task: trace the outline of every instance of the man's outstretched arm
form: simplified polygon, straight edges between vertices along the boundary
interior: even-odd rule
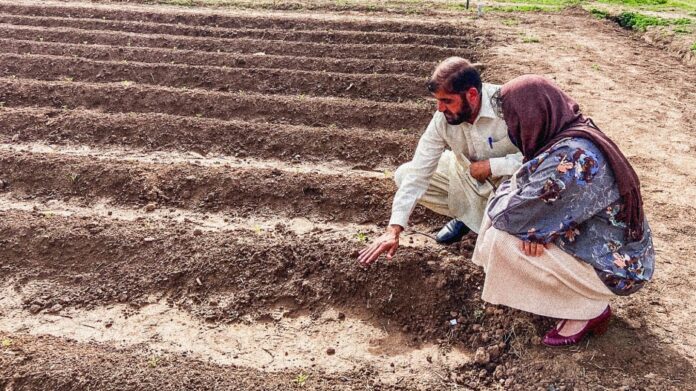
[[[436,113],[420,140],[413,159],[409,164],[407,173],[403,177],[393,202],[391,219],[385,233],[381,235],[359,253],[358,261],[366,265],[376,261],[382,253],[387,252],[387,259],[392,259],[398,247],[399,234],[406,228],[409,217],[417,202],[426,191],[429,185],[430,179],[437,168],[439,160],[445,148],[446,144],[438,128],[438,124],[442,122],[441,113]]]

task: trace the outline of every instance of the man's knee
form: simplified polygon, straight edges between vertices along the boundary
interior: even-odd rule
[[[394,173],[394,180],[396,184],[397,187],[400,187],[406,174],[407,174],[409,163],[405,163],[400,166],[397,169]]]

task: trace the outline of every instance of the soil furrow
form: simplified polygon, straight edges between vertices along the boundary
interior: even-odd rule
[[[50,16],[81,18],[138,21],[199,26],[211,26],[227,28],[239,28],[305,30],[340,30],[372,32],[376,31],[383,32],[442,35],[447,36],[465,36],[474,32],[479,36],[488,34],[484,31],[474,30],[463,25],[439,22],[426,22],[400,19],[395,20],[343,17],[326,18],[314,17],[308,14],[296,16],[266,14],[262,15],[253,15],[215,11],[215,13],[205,12],[162,12],[162,7],[156,12],[148,10],[124,9],[124,7],[109,7],[70,5],[65,6],[0,3],[0,12],[21,15],[52,17]]]
[[[417,78],[401,75],[364,75],[275,69],[251,68],[236,68],[166,64],[158,64],[89,60],[69,57],[27,54],[0,54],[0,77],[14,76],[22,78],[42,80],[64,80],[102,83],[128,81],[137,83],[182,88],[199,88],[225,92],[232,91],[249,91],[271,94],[305,94],[315,96],[332,96],[348,98],[357,98],[389,102],[420,99],[426,98],[426,78]]]
[[[471,361],[470,354],[456,347],[446,352],[431,343],[410,347],[402,344],[409,336],[393,329],[389,334],[379,325],[361,320],[358,314],[346,313],[338,320],[338,310],[330,308],[316,316],[308,314],[293,315],[282,307],[273,312],[272,322],[265,321],[254,324],[214,324],[192,316],[186,312],[168,305],[162,300],[147,305],[136,311],[126,303],[112,304],[85,309],[79,308],[62,308],[59,316],[51,311],[33,314],[23,309],[24,292],[31,289],[32,281],[20,292],[15,291],[9,282],[0,287],[0,310],[5,316],[0,318],[0,334],[29,330],[34,335],[45,334],[67,338],[83,343],[98,342],[122,348],[136,347],[146,354],[156,350],[160,356],[183,355],[221,365],[238,366],[275,373],[292,369],[299,371],[309,367],[329,373],[349,373],[370,366],[383,375],[379,377],[388,383],[395,383],[398,378],[415,377],[414,372],[429,371],[434,365],[447,373]],[[338,354],[327,360],[315,360],[326,354],[327,346],[333,346]],[[394,366],[395,359],[411,362],[411,366]],[[375,351],[385,345],[394,351],[387,354]],[[436,379],[434,373],[431,377],[418,374],[420,378]],[[426,360],[428,356],[437,360],[431,363]]]
[[[296,125],[377,128],[388,130],[412,130],[419,129],[430,120],[431,113],[426,103],[391,103],[323,97],[267,95],[246,92],[229,93],[139,85],[126,81],[119,83],[106,83],[50,82],[10,78],[0,78],[0,100],[6,107],[29,106],[43,106],[57,108],[78,108],[97,109],[108,112],[160,113],[221,119],[252,120],[259,122],[287,123]]]
[[[39,41],[42,32],[33,33],[20,31],[21,36],[31,40],[4,39],[0,38],[0,52],[6,53],[58,55],[80,57],[96,60],[111,61],[130,61],[150,63],[168,63],[194,65],[223,66],[234,68],[263,68],[286,69],[332,72],[339,73],[392,74],[402,74],[420,77],[424,77],[430,74],[436,64],[428,62],[357,59],[339,59],[310,57],[242,54],[209,52],[202,51],[124,46],[90,45]],[[8,31],[8,36],[14,36]]]
[[[366,243],[367,238],[380,233],[381,229],[373,224],[359,224],[336,221],[326,222],[316,222],[304,217],[259,216],[245,217],[234,216],[228,213],[198,212],[187,209],[150,207],[140,208],[125,207],[111,203],[99,202],[86,206],[81,203],[66,202],[55,199],[45,201],[30,199],[19,199],[11,192],[0,193],[0,211],[31,212],[49,218],[54,216],[71,217],[83,219],[99,218],[133,222],[150,226],[162,223],[186,223],[190,229],[199,229],[203,232],[232,232],[240,230],[252,230],[259,234],[274,231],[279,224],[287,231],[299,235],[311,233],[325,233],[357,240]],[[425,225],[411,225],[402,233],[400,246],[434,249],[438,251],[444,249],[427,233],[432,227]]]
[[[299,161],[288,162],[277,159],[259,159],[255,157],[239,158],[226,155],[212,155],[204,156],[196,152],[160,151],[144,151],[136,149],[125,149],[120,147],[94,148],[83,145],[60,146],[41,143],[14,143],[0,144],[0,152],[7,152],[45,154],[81,158],[88,158],[98,161],[112,161],[167,165],[173,164],[186,165],[194,165],[202,167],[224,167],[232,169],[257,169],[264,170],[268,169],[277,170],[284,173],[333,175],[340,175],[348,177],[383,178],[387,176],[384,171],[355,169],[338,162],[307,163]]]
[[[436,387],[439,382],[430,383],[406,378],[397,385],[382,384],[379,380],[380,376],[376,370],[364,368],[350,373],[326,374],[313,368],[305,371],[287,370],[271,373],[264,370],[232,365],[217,365],[202,359],[196,359],[184,354],[164,354],[139,347],[119,348],[103,343],[79,343],[73,340],[45,335],[31,336],[24,333],[0,333],[0,339],[12,341],[12,346],[6,348],[0,359],[0,386],[3,390],[46,391],[98,390],[103,391],[138,391],[149,390],[172,391],[190,390],[205,391],[233,390],[258,391],[298,389],[298,373],[311,372],[301,389],[309,391],[327,390],[368,389],[377,382],[383,391],[415,389],[419,386]]]
[[[152,113],[117,113],[113,114],[90,110],[68,110],[45,108],[6,108],[0,110],[0,142],[43,142],[62,145],[116,146],[141,149],[147,151],[190,151],[205,155],[226,155],[241,158],[250,157],[266,159],[279,159],[295,162],[314,162],[338,160],[366,169],[385,167],[389,169],[410,159],[418,140],[418,135],[391,131],[262,124],[240,121],[230,121]]]
[[[278,309],[273,305],[281,300],[289,311],[302,310],[318,311],[331,305],[364,311],[391,322],[391,327],[406,329],[421,338],[443,337],[453,329],[445,322],[454,308],[468,314],[481,305],[478,295],[482,274],[479,268],[457,254],[441,257],[437,251],[424,248],[400,248],[397,262],[376,264],[367,269],[358,265],[355,256],[361,242],[329,232],[313,232],[298,236],[281,225],[270,231],[207,232],[200,234],[186,224],[162,223],[148,226],[110,219],[46,216],[36,213],[6,211],[0,225],[0,239],[4,244],[3,273],[5,277],[37,282],[24,303],[25,308],[36,310],[49,309],[56,305],[80,307],[126,301],[135,307],[147,304],[152,295],[158,295],[199,317],[213,321],[230,322],[247,315],[257,319]],[[462,317],[458,329],[465,329],[477,319]],[[213,299],[222,305],[210,305]]]
[[[474,50],[445,48],[439,46],[396,44],[385,45],[377,44],[332,44],[305,42],[291,42],[244,38],[233,39],[190,37],[155,34],[144,34],[98,30],[87,30],[59,27],[40,27],[0,24],[0,35],[5,36],[11,35],[24,40],[23,34],[35,35],[38,31],[42,40],[54,42],[113,45],[120,46],[154,47],[163,48],[251,54],[260,53],[275,55],[289,55],[311,57],[349,58],[425,61],[429,62],[455,55],[476,59]]]
[[[70,27],[88,30],[106,30],[141,33],[220,38],[250,38],[283,41],[311,42],[341,44],[405,44],[428,45],[456,48],[467,47],[474,47],[483,48],[483,38],[475,35],[461,36],[424,35],[381,32],[363,32],[324,30],[314,31],[279,29],[272,27],[260,29],[232,29],[202,26],[189,26],[178,24],[168,24],[134,21],[66,18],[62,17],[38,17],[18,15],[0,14],[0,23],[44,27]]]
[[[77,200],[90,204],[106,199],[120,205],[137,206],[153,204],[159,207],[183,208],[201,211],[224,212],[243,217],[255,215],[294,217],[310,217],[320,220],[336,220],[354,223],[382,223],[389,218],[392,196],[396,188],[391,179],[349,175],[286,172],[278,169],[234,168],[223,165],[216,167],[176,163],[146,163],[123,159],[97,159],[87,156],[73,156],[57,153],[32,153],[0,150],[0,169],[3,191],[10,191],[17,196],[29,198]],[[425,219],[442,220],[429,212],[415,211],[412,219],[416,223]]]

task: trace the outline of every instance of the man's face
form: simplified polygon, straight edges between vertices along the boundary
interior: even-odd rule
[[[470,120],[473,112],[472,108],[467,99],[466,94],[450,93],[438,91],[432,94],[437,101],[437,109],[444,114],[448,123],[452,125],[457,125]]]

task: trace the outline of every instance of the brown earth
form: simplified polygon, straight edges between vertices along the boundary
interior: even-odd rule
[[[446,336],[451,327],[444,324],[451,308],[462,308],[464,313],[470,313],[477,304],[470,299],[480,287],[469,282],[480,279],[481,272],[462,257],[453,257],[447,262],[440,262],[438,252],[432,249],[403,248],[400,262],[378,270],[368,270],[356,267],[352,255],[359,243],[356,239],[346,240],[330,230],[317,230],[301,237],[279,225],[269,232],[258,233],[251,230],[197,235],[185,224],[154,224],[147,226],[95,218],[87,220],[55,216],[47,219],[46,215],[6,212],[0,230],[4,243],[3,274],[21,280],[51,280],[51,285],[26,297],[24,305],[48,309],[57,304],[64,306],[92,306],[120,301],[137,307],[147,304],[149,294],[167,293],[168,300],[209,321],[233,322],[248,314],[258,318],[268,314],[271,305],[280,299],[292,303],[290,311],[305,310],[317,311],[326,306],[361,309],[369,301],[369,311],[394,322],[396,330],[407,326],[416,339]],[[224,307],[211,305],[209,301],[221,295],[235,296],[235,301]],[[470,318],[459,326],[464,330],[476,321]],[[440,286],[437,290],[426,289],[432,285]]]
[[[483,19],[439,12],[409,18],[398,8],[392,13],[326,13],[192,9],[118,4],[0,2],[0,221],[3,281],[0,311],[0,388],[9,390],[284,389],[415,389],[676,390],[695,389],[693,315],[694,283],[688,279],[696,252],[693,198],[695,95],[696,75],[677,58],[648,45],[634,35],[582,13],[488,15]],[[503,82],[523,73],[540,73],[556,79],[627,153],[639,173],[659,257],[656,280],[640,293],[613,303],[616,315],[608,334],[571,348],[549,349],[537,345],[550,320],[485,304],[478,297],[484,274],[469,262],[475,236],[451,247],[435,247],[427,236],[445,221],[419,209],[394,263],[381,262],[365,270],[355,264],[355,252],[387,222],[394,187],[390,173],[409,157],[434,108],[422,101],[422,83],[435,61],[454,53],[484,62],[487,81]],[[250,328],[254,341],[232,334],[211,343],[205,334]],[[161,306],[176,312],[148,315]]]
[[[177,116],[158,113],[107,113],[91,110],[68,110],[44,108],[6,108],[0,112],[0,142],[8,143],[12,141],[26,143],[44,142],[65,145],[119,146],[152,151],[192,151],[204,155],[225,155],[241,158],[283,159],[292,162],[314,162],[338,160],[352,164],[355,169],[375,169],[391,167],[408,160],[413,154],[419,135],[377,129],[335,128],[267,124],[239,121],[224,121],[207,118]]]
[[[280,69],[313,70],[362,74],[401,74],[419,77],[426,75],[433,69],[434,63],[423,62],[370,59],[342,59],[309,57],[262,55],[231,53],[223,53],[162,48],[74,44],[37,41],[29,39],[39,39],[41,33],[32,34],[10,34],[4,36],[17,39],[0,39],[0,49],[4,53],[62,55],[105,61],[113,61],[199,65],[220,66],[235,68],[257,68]]]
[[[199,165],[194,161],[173,161],[152,163],[116,157],[94,158],[106,154],[95,151],[91,156],[71,156],[67,154],[41,153],[25,153],[12,150],[0,152],[0,163],[3,168],[3,191],[10,191],[20,198],[71,199],[86,202],[109,198],[115,203],[139,207],[151,203],[166,207],[232,212],[241,216],[277,214],[290,217],[297,215],[360,223],[378,223],[388,221],[390,210],[390,196],[395,190],[394,184],[384,180],[384,176],[370,177],[357,173],[344,175],[316,173],[295,173],[292,169],[262,168],[235,168],[222,164],[214,166]],[[425,217],[425,213],[414,213],[415,222]]]
[[[135,84],[126,80],[119,83],[86,83],[66,81],[48,82],[8,77],[0,79],[0,99],[6,107],[29,106],[41,106],[66,109],[83,108],[114,112],[159,113],[220,119],[224,120],[237,119],[298,125],[349,127],[365,127],[372,126],[390,130],[415,129],[413,124],[427,122],[430,114],[426,104],[419,102],[394,103],[336,98],[323,98],[298,95],[270,95],[243,91],[232,93],[215,92],[199,89],[174,88]]]
[[[422,99],[427,96],[423,92],[427,79],[400,75],[358,75],[309,71],[286,70],[259,68],[237,68],[163,64],[127,63],[112,61],[94,61],[61,56],[0,54],[0,61],[6,64],[0,75],[4,77],[12,76],[40,80],[67,80],[85,82],[128,82],[182,88],[198,88],[224,92],[233,91],[246,91],[271,94],[304,94],[312,96],[330,96],[348,98],[358,98],[389,102]],[[269,78],[267,82],[259,82],[265,77]]]
[[[0,23],[42,27],[69,27],[90,30],[104,30],[141,33],[223,38],[250,38],[277,41],[315,42],[336,44],[343,43],[376,44],[409,44],[432,45],[447,47],[460,48],[475,45],[480,39],[472,39],[470,35],[451,36],[415,34],[411,35],[406,33],[373,31],[367,32],[339,31],[311,31],[295,30],[273,29],[269,26],[264,28],[246,29],[228,29],[215,27],[211,28],[202,26],[189,26],[178,24],[166,24],[147,22],[119,21],[95,19],[85,19],[50,17],[38,17],[0,14]]]
[[[64,27],[49,28],[18,25],[0,25],[0,30],[4,36],[10,35],[24,37],[39,35],[42,41],[90,44],[117,45],[164,48],[202,51],[253,54],[288,55],[314,57],[377,59],[415,61],[432,61],[432,58],[442,58],[453,55],[465,55],[472,52],[467,49],[445,48],[433,45],[385,44],[346,44],[334,45],[326,43],[271,41],[260,39],[241,38],[233,39],[175,36],[162,34],[141,34],[103,30],[84,30],[77,28]]]

